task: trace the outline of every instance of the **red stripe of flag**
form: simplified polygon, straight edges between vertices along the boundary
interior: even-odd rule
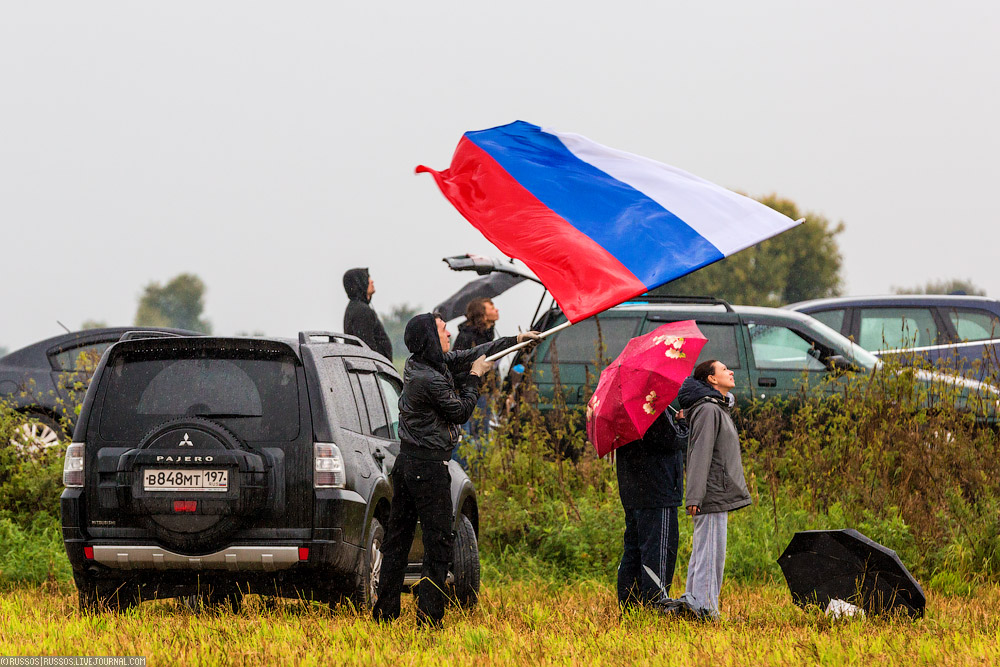
[[[577,322],[647,291],[646,286],[614,256],[550,209],[522,186],[487,153],[463,136],[448,169],[438,172],[422,165],[417,167],[416,173],[426,172],[432,174],[443,194],[467,220],[506,255],[519,259],[529,266],[553,295],[569,321]]]

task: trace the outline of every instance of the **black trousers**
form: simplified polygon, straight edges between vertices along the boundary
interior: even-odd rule
[[[452,528],[451,480],[446,461],[425,461],[402,453],[397,457],[391,477],[394,494],[382,549],[383,559],[376,601],[373,610],[375,620],[393,620],[400,615],[400,598],[408,557],[418,519],[421,523],[424,549],[422,576],[417,588],[418,621],[440,623],[444,615],[446,578],[453,555],[454,534]]]
[[[661,600],[668,595],[676,564],[679,536],[677,507],[672,507],[625,509],[624,551],[618,571],[617,587],[619,602],[623,607],[636,603],[645,604]],[[647,566],[659,578],[664,590],[654,582],[643,566]]]

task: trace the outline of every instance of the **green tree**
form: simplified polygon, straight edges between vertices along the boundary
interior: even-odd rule
[[[8,348],[4,346],[0,346],[0,357],[2,357],[8,354]]]
[[[652,294],[713,296],[744,305],[777,306],[804,300],[838,295],[842,286],[841,269],[843,260],[836,238],[844,229],[844,223],[831,224],[825,217],[812,213],[803,214],[795,203],[772,194],[758,201],[796,220],[804,217],[805,221],[797,227],[653,290]]]
[[[897,294],[960,294],[980,296],[985,296],[987,291],[975,285],[971,280],[965,279],[951,279],[949,280],[935,280],[929,281],[923,286],[909,287],[893,287],[893,292]]]
[[[103,328],[107,328],[108,326],[107,322],[98,320],[88,319],[83,322],[80,326],[80,330],[85,330]]]
[[[409,355],[403,340],[406,323],[422,311],[419,305],[415,307],[404,303],[392,306],[388,313],[382,313],[380,317],[392,344],[395,366],[401,366],[396,360],[403,360]]]
[[[138,326],[167,327],[183,328],[211,334],[211,325],[209,321],[201,318],[204,308],[204,300],[205,286],[201,279],[193,274],[185,273],[177,276],[165,285],[155,282],[148,283],[140,299],[134,323]]]

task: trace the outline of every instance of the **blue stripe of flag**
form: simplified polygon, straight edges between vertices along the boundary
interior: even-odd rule
[[[573,155],[557,137],[543,132],[534,124],[518,121],[501,127],[466,133],[466,137],[486,152],[531,194],[574,227],[604,248],[634,274],[649,290],[679,276],[723,258],[723,253],[675,215],[644,194]]]

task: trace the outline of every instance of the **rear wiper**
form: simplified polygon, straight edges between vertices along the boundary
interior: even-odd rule
[[[198,417],[211,418],[259,418],[263,416],[260,414],[230,413],[197,413],[194,415]]]

